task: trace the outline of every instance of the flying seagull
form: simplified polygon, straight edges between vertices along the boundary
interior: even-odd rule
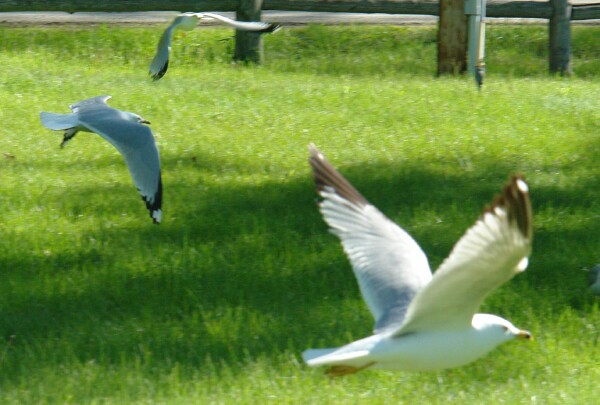
[[[214,19],[224,23],[238,30],[248,31],[252,31],[260,33],[271,33],[280,29],[280,25],[271,23],[259,22],[251,22],[237,21],[218,14],[210,13],[199,13],[187,12],[176,17],[168,28],[164,32],[161,37],[157,46],[156,53],[150,65],[149,73],[154,80],[158,80],[165,75],[168,68],[171,39],[175,29],[179,29],[187,31],[194,29],[200,20],[210,20]]]
[[[332,232],[339,237],[351,263],[362,294],[375,320],[374,334],[339,348],[305,350],[302,356],[309,366],[328,366],[327,374],[334,376],[348,375],[367,368],[412,371],[436,370],[460,366],[476,360],[502,343],[515,338],[531,339],[529,331],[520,330],[507,320],[494,315],[475,313],[483,299],[495,289],[518,273],[526,269],[531,248],[532,233],[531,210],[526,182],[521,175],[513,176],[501,193],[457,243],[449,256],[432,276],[425,254],[409,234],[386,217],[363,197],[326,159],[311,143],[309,160],[317,190],[322,198],[320,209]]]
[[[70,106],[73,114],[58,114],[43,112],[39,115],[43,125],[52,130],[64,130],[64,137],[61,144],[61,148],[80,131],[96,133],[111,143],[124,157],[135,185],[144,201],[154,223],[160,223],[162,216],[162,188],[159,155],[151,129],[143,124],[150,124],[137,114],[119,110],[109,107],[106,103],[112,96],[105,95],[84,100]]]

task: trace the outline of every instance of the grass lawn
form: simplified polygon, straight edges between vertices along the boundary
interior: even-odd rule
[[[600,27],[573,27],[574,78],[548,76],[546,26],[490,26],[488,31],[487,76],[481,93],[470,78],[435,78],[436,29],[431,27],[309,27],[286,29],[265,38],[265,65],[258,67],[234,66],[229,61],[232,31],[225,29],[203,29],[175,36],[170,70],[160,82],[151,82],[146,73],[162,28],[0,28],[0,286],[0,404],[148,404],[269,403],[446,404],[450,403],[583,404],[597,402],[600,377],[600,302],[587,291],[585,268],[600,262]],[[314,142],[372,203],[416,237],[435,269],[513,171],[522,171],[529,181],[534,214],[534,246],[529,269],[488,297],[481,310],[499,315],[534,333],[534,342],[508,342],[483,359],[462,368],[428,373],[366,371],[347,378],[330,380],[319,370],[305,367],[299,355],[305,348],[341,345],[371,333],[372,321],[338,240],[329,233],[318,211],[307,160],[307,143]],[[153,226],[117,150],[96,135],[82,133],[60,151],[61,134],[44,129],[39,120],[40,111],[68,112],[68,104],[103,93],[113,95],[110,106],[136,112],[151,122],[161,155],[164,187],[163,224]]]

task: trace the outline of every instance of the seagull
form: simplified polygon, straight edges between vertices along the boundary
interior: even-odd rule
[[[64,130],[64,137],[60,146],[63,147],[80,131],[96,133],[111,143],[124,157],[135,185],[144,201],[154,223],[159,224],[162,218],[162,188],[159,155],[152,132],[149,127],[141,124],[151,124],[137,114],[119,110],[109,107],[106,103],[112,96],[105,95],[84,100],[70,106],[73,114],[58,114],[42,112],[40,118],[44,126],[52,130]]]
[[[514,338],[531,339],[531,334],[496,315],[475,313],[483,299],[495,289],[518,273],[526,269],[531,248],[532,234],[531,209],[526,182],[521,175],[514,175],[501,193],[457,243],[448,257],[432,276],[425,254],[409,234],[382,214],[376,207],[372,205],[332,166],[315,146],[311,143],[309,160],[317,190],[321,197],[320,210],[332,233],[338,236],[351,263],[362,294],[375,320],[374,334],[338,348],[305,350],[303,357],[309,367],[327,366],[327,374],[333,377],[351,374],[369,368],[408,371],[429,371],[456,367],[475,361],[499,345]]]
[[[600,264],[598,264],[592,268],[589,273],[589,283],[591,292],[596,295],[600,296]]]
[[[164,76],[168,68],[171,39],[175,29],[180,29],[185,31],[189,31],[195,28],[199,20],[210,20],[214,19],[222,22],[238,30],[248,31],[252,31],[260,33],[272,33],[277,31],[282,27],[277,24],[261,22],[251,22],[237,21],[218,14],[210,13],[200,13],[186,12],[176,17],[168,28],[164,32],[161,37],[157,46],[156,52],[150,66],[149,73],[154,81],[158,80]]]

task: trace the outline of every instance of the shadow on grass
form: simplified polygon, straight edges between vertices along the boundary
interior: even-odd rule
[[[308,177],[244,186],[214,186],[199,192],[197,185],[178,180],[165,185],[165,203],[175,205],[176,217],[157,227],[149,223],[126,227],[100,227],[80,236],[82,241],[95,239],[95,245],[82,244],[49,256],[22,251],[0,258],[3,277],[11,287],[0,313],[0,337],[16,336],[2,366],[15,372],[2,374],[1,379],[19,378],[22,361],[56,366],[74,359],[82,362],[93,360],[108,365],[141,360],[148,372],[176,363],[202,370],[208,361],[242,362],[255,356],[291,351],[299,354],[306,347],[338,344],[369,334],[373,322],[359,295],[354,277],[336,238],[328,234],[316,205],[316,194]],[[409,166],[374,164],[367,167],[345,167],[341,170],[370,201],[410,232],[425,250],[435,268],[495,194],[499,192],[511,169],[493,161],[482,172],[446,175],[422,169],[417,162]],[[565,273],[563,256],[596,234],[599,227],[597,212],[590,222],[567,223],[562,227],[536,229],[532,267],[519,281],[541,290],[561,288]],[[587,198],[598,200],[598,178],[566,187],[542,186],[531,189],[534,212],[549,207],[577,212],[591,208]],[[87,189],[70,189],[56,198],[93,200],[100,194],[110,194],[113,188],[95,186]],[[195,162],[187,162],[186,170],[198,169],[199,184],[205,171],[219,171],[221,160],[205,156]],[[36,284],[35,278],[43,279],[42,285],[28,290],[27,283]],[[165,166],[174,166],[177,159],[166,157]],[[543,257],[544,269],[536,265],[537,257]],[[559,307],[569,303],[558,301],[553,304]]]

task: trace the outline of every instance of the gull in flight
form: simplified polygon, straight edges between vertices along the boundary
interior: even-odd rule
[[[162,188],[159,155],[152,132],[145,124],[150,124],[137,114],[119,110],[110,107],[105,103],[112,97],[107,95],[87,99],[70,106],[73,114],[59,114],[43,112],[39,115],[43,125],[52,130],[64,130],[64,136],[61,148],[80,131],[96,133],[111,143],[124,157],[135,185],[144,201],[154,223],[160,223],[162,216]]]
[[[271,33],[280,29],[280,25],[271,23],[259,22],[250,22],[238,21],[213,13],[199,13],[187,12],[176,17],[168,28],[164,32],[161,37],[157,46],[156,52],[150,66],[149,73],[154,80],[158,80],[164,76],[168,68],[169,60],[170,46],[174,29],[180,29],[186,31],[194,30],[199,20],[210,20],[214,19],[224,23],[238,30],[248,31],[252,31],[260,33]]]
[[[517,338],[530,339],[531,333],[519,329],[507,320],[495,315],[475,313],[486,296],[516,274],[526,269],[531,248],[532,234],[531,209],[526,181],[519,175],[513,176],[500,195],[456,244],[449,256],[432,276],[425,254],[409,234],[386,217],[363,197],[325,158],[311,143],[309,160],[317,190],[322,198],[320,209],[332,232],[338,236],[351,263],[362,294],[375,320],[374,334],[339,348],[305,350],[302,356],[309,366],[328,366],[327,374],[334,376],[351,374],[367,368],[412,371],[425,371],[457,367],[474,361],[504,342]]]

